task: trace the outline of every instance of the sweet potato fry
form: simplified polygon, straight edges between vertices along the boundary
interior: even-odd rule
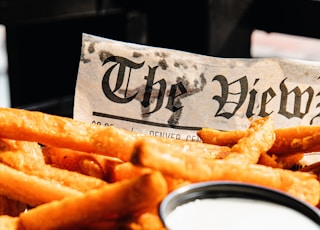
[[[135,142],[142,136],[146,136],[141,134],[132,132],[111,126],[107,127],[92,125],[64,117],[47,114],[41,112],[29,111],[19,109],[7,108],[0,108],[0,137],[10,139],[38,142],[44,145],[66,148],[91,153],[95,153],[118,158],[124,161],[129,161]],[[186,152],[198,154],[207,154],[203,157],[211,157],[212,155],[224,153],[229,149],[225,146],[206,145],[201,143],[154,137],[149,137],[159,139],[171,145],[175,144],[178,148]]]
[[[260,164],[268,166],[275,168],[292,169],[293,166],[299,165],[299,161],[303,158],[304,154],[305,153],[299,153],[286,156],[278,156],[273,154],[271,155],[267,153],[262,153],[259,159],[258,164]]]
[[[89,224],[83,227],[82,229],[89,230],[104,230],[108,229],[117,230],[166,230],[166,229],[161,221],[157,212],[157,210],[150,210],[152,211],[148,211],[141,213],[137,215],[127,217],[114,220],[107,220]]]
[[[114,167],[113,171],[110,171],[110,175],[109,180],[111,182],[123,181],[122,180],[128,179],[145,174],[151,173],[153,170],[149,168],[142,167],[138,167],[134,165],[130,162],[125,162],[121,164],[119,164]]]
[[[242,164],[257,163],[259,160],[261,153],[266,152],[271,148],[274,142],[275,137],[274,133],[273,122],[268,116],[264,118],[258,119],[252,122],[245,136],[240,139],[236,144],[231,147],[231,153],[224,158],[224,160],[232,161],[237,162],[241,162]]]
[[[0,139],[0,151],[21,151],[25,152],[36,161],[40,163],[44,163],[44,160],[41,147],[37,142],[21,141],[19,141],[11,139]]]
[[[98,130],[105,128],[100,126],[87,124],[87,123],[74,120],[70,118],[47,114],[45,113],[20,109],[8,108],[0,108],[0,131],[1,129],[0,137],[9,139],[22,140],[36,142],[46,145],[50,145],[58,147],[64,147],[87,152],[95,152],[95,148],[90,139],[92,134]]]
[[[225,146],[220,146],[209,144],[205,144],[200,142],[196,142],[173,139],[150,136],[128,131],[113,127],[108,127],[108,129],[102,130],[97,131],[92,137],[93,142],[96,147],[98,154],[102,154],[118,158],[124,161],[129,161],[134,148],[135,143],[141,138],[145,138],[154,139],[175,149],[186,154],[195,155],[202,158],[220,158],[225,156],[230,150],[230,148]]]
[[[229,146],[231,147],[247,134],[247,130],[240,130],[224,131],[218,130],[211,128],[202,128],[201,130],[197,131],[197,134],[204,143],[206,143],[223,146]]]
[[[86,192],[86,191],[104,186],[106,182],[100,179],[92,177],[75,172],[54,167],[50,165],[44,164],[39,163],[30,158],[27,153],[18,151],[14,152],[6,151],[8,152],[0,152],[0,162],[18,170],[25,173],[29,175],[33,175],[48,181],[54,181],[58,184],[64,185],[82,192]],[[78,182],[81,181],[81,183]]]
[[[157,210],[150,210],[152,211],[145,212],[139,215],[132,220],[131,223],[126,224],[126,228],[129,230],[166,230],[166,229],[161,221],[157,212]]]
[[[22,141],[0,140],[7,145],[5,149],[9,149],[12,151],[0,151],[0,162],[27,174],[37,176],[41,178],[45,179],[49,181],[55,181],[60,184],[64,185],[82,192],[86,192],[87,190],[97,188],[102,186],[106,184],[106,182],[100,179],[84,175],[79,173],[53,167],[50,165],[45,164],[42,158],[42,162],[38,162],[39,157],[39,153],[35,154],[34,152],[33,144],[39,145],[36,143]]]
[[[319,202],[320,188],[319,181],[313,176],[307,173],[301,175],[293,171],[273,168],[255,164],[243,164],[240,162],[236,163],[223,160],[214,160],[210,161],[192,156],[186,156],[182,154],[174,152],[165,145],[161,145],[153,140],[145,140],[147,139],[138,141],[131,162],[134,164],[159,170],[163,173],[170,176],[184,179],[188,181],[194,182],[214,180],[229,180],[247,182],[271,187],[285,191],[314,205]]]
[[[272,120],[268,117],[255,120],[246,130],[237,130],[225,132],[211,129],[202,129],[197,133],[204,142],[194,142],[150,136],[114,127],[105,127],[88,124],[68,118],[51,115],[39,112],[8,108],[0,108],[0,209],[0,229],[10,230],[33,229],[121,229],[134,230],[165,229],[157,212],[158,204],[169,192],[186,184],[203,181],[220,180],[227,180],[251,183],[282,190],[315,206],[320,206],[319,164],[315,164],[296,171],[288,169],[299,161],[306,151],[320,150],[320,127],[296,127],[280,129],[274,129]],[[14,212],[3,208],[10,207],[15,208]],[[23,212],[23,207],[27,207],[29,211]],[[22,208],[13,206],[21,204]],[[5,214],[17,216],[11,217]]]
[[[46,163],[59,168],[77,172],[90,176],[102,179],[106,181],[110,181],[111,174],[116,166],[124,162],[118,159],[119,158],[114,158],[103,155],[99,155],[94,153],[90,153],[84,152],[68,149],[51,146],[45,146],[42,150]]]
[[[24,229],[63,229],[79,227],[83,224],[92,223],[101,220],[107,215],[111,218],[116,216],[123,215],[123,216],[156,207],[167,193],[166,185],[163,177],[160,172],[155,172],[151,174],[147,174],[128,180],[124,180],[120,182],[106,185],[106,186],[100,189],[89,191],[83,195],[66,198],[60,201],[51,202],[32,209],[25,213],[21,213],[19,217],[20,222]]]
[[[294,126],[296,127],[283,128],[275,130],[276,134],[276,140],[269,152],[280,155],[288,155],[298,153],[305,153],[316,152],[320,151],[320,126]]]
[[[35,206],[55,200],[59,200],[68,196],[73,196],[82,194],[83,193],[52,181],[48,181],[34,176],[28,175],[24,173],[5,165],[0,163],[0,194],[8,197],[15,200],[18,200],[31,206]]]
[[[275,129],[275,141],[272,147],[269,151],[270,154],[283,155],[289,155],[299,153],[303,153],[316,152],[320,151],[320,126],[296,126],[292,127],[281,128]],[[217,145],[233,146],[235,144],[242,138],[248,134],[248,130],[221,131],[209,128],[203,128],[197,132],[198,135],[203,142],[206,143]]]

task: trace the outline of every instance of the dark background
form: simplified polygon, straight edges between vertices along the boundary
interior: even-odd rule
[[[250,58],[250,38],[253,30],[258,29],[270,32],[278,32],[316,38],[320,38],[319,22],[317,18],[320,7],[320,1],[302,0],[234,0],[160,1],[100,0],[71,0],[67,1],[59,0],[51,1],[31,0],[27,1],[19,0],[0,0],[0,24],[6,25],[6,33],[8,60],[8,70],[11,98],[11,106],[38,110],[61,115],[72,116],[73,98],[80,57],[82,33],[86,33],[112,39],[181,50],[218,57],[237,57]]]

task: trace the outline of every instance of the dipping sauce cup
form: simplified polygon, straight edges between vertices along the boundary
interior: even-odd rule
[[[304,229],[313,230],[320,229],[320,213],[317,208],[306,203],[280,191],[261,186],[251,184],[228,181],[217,181],[213,182],[204,182],[187,185],[176,190],[167,195],[161,203],[159,208],[160,218],[168,230],[213,229],[221,229],[225,230],[234,229],[258,230],[266,229],[270,230],[297,229],[301,230]]]

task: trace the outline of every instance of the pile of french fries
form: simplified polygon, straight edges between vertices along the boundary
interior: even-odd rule
[[[149,136],[114,127],[106,127],[88,124],[68,118],[32,111],[10,108],[0,108],[0,228],[5,230],[58,229],[165,229],[159,217],[158,207],[163,198],[173,190],[187,184],[204,181],[220,180],[237,181],[262,185],[283,191],[314,206],[318,206],[320,199],[319,166],[315,165],[299,169],[292,170],[306,154],[320,150],[320,126],[305,126],[275,129],[271,118],[267,117],[254,120],[247,129],[224,132],[205,127],[197,132],[202,142],[193,142]]]

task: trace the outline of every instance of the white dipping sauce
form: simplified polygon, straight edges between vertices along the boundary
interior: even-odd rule
[[[236,229],[257,230],[269,229],[267,230],[288,229],[293,230],[295,229],[300,230],[304,229],[313,230],[318,230],[320,229],[318,225],[296,210],[280,205],[274,203],[257,200],[253,200],[242,198],[219,198],[215,199],[204,199],[192,201],[179,206],[166,217],[165,222],[168,229],[173,230],[194,230],[215,229],[232,230]]]

